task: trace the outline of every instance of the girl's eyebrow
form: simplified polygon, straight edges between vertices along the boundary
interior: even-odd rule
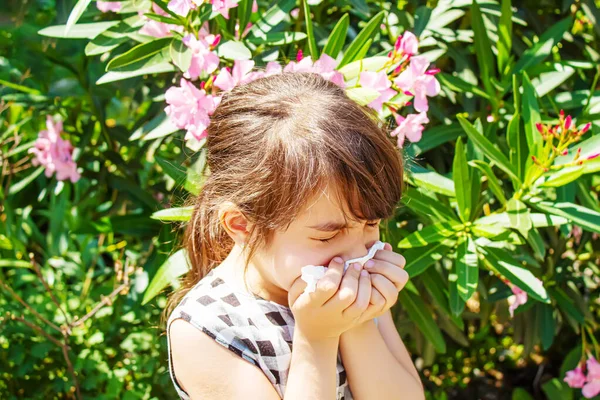
[[[309,226],[309,228],[316,229],[321,231],[330,232],[340,230],[348,227],[347,223],[345,222],[331,221],[327,222],[311,226]]]

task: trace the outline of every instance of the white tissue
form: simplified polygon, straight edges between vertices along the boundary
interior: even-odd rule
[[[307,283],[307,287],[305,288],[304,293],[310,293],[316,291],[316,284],[319,279],[323,277],[328,267],[311,265],[308,265],[301,268],[302,273],[301,278]],[[385,244],[378,240],[369,250],[367,255],[346,261],[344,265],[344,273],[352,263],[359,263],[362,267],[369,259],[373,258],[377,250],[382,250]]]
[[[353,259],[346,261],[344,267],[344,271],[346,271],[349,266],[353,263],[358,263],[362,266],[370,259],[374,257],[377,250],[383,250],[385,245],[386,244],[380,241],[378,241],[369,249],[368,254],[362,257]]]
[[[301,278],[307,283],[307,287],[305,288],[304,293],[310,293],[316,291],[316,284],[319,279],[323,277],[327,269],[327,268],[323,266],[308,265],[301,268],[302,274]]]

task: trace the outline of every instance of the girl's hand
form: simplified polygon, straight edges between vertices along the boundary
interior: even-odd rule
[[[343,268],[343,260],[337,256],[331,261],[325,275],[316,283],[316,291],[303,293],[308,284],[299,277],[292,285],[288,293],[288,300],[295,319],[295,329],[308,339],[316,341],[331,338],[340,337],[342,333],[353,328],[361,323],[361,317],[367,309],[374,309],[369,305],[371,282],[367,273],[361,274],[361,270],[352,266],[344,273]]]
[[[377,311],[369,319],[381,316],[397,302],[398,294],[404,287],[409,279],[409,275],[404,269],[407,260],[401,255],[392,251],[392,247],[389,243],[385,243],[384,249],[376,252],[374,257],[365,264],[364,269],[370,273],[372,286],[370,303],[378,306],[374,307]]]

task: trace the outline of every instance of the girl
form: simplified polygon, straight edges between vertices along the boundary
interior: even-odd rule
[[[206,145],[209,172],[184,235],[191,268],[180,289],[171,296],[166,310],[170,376],[181,399],[240,399],[321,399],[424,399],[420,378],[396,329],[389,310],[408,279],[404,260],[389,244],[362,268],[359,263],[343,271],[343,261],[363,256],[379,238],[379,222],[393,215],[402,193],[403,159],[374,111],[347,98],[344,89],[313,72],[286,72],[253,80],[225,93],[211,118]],[[326,275],[318,281],[315,292],[303,292],[307,285],[300,277],[303,265],[327,265]]]

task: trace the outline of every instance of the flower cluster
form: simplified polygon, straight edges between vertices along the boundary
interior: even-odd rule
[[[35,142],[35,146],[29,149],[28,152],[35,154],[36,158],[31,161],[34,166],[43,165],[45,168],[45,176],[50,178],[54,172],[58,180],[64,180],[69,179],[73,182],[79,181],[80,175],[77,171],[76,165],[72,158],[73,147],[69,141],[61,138],[62,126],[61,120],[55,123],[51,116],[47,115],[46,124],[47,129],[39,132],[38,138]]]
[[[121,9],[122,5],[121,2],[113,2],[101,1],[97,1],[96,4],[97,8],[103,13],[112,11],[113,12],[117,12]]]
[[[582,369],[582,364],[580,364],[573,370],[567,372],[564,380],[571,388],[581,388],[583,396],[587,398],[592,398],[600,394],[600,364],[591,354],[587,361],[587,375],[585,375]]]
[[[536,127],[546,144],[543,156],[545,160],[541,160],[532,155],[533,162],[541,168],[545,172],[557,168],[563,168],[568,166],[581,165],[586,161],[593,159],[599,156],[600,152],[588,155],[585,159],[580,159],[581,149],[580,147],[570,163],[564,164],[557,167],[552,165],[555,158],[559,156],[566,156],[569,152],[568,148],[571,144],[581,140],[581,137],[590,129],[591,125],[589,122],[579,129],[574,124],[570,115],[566,116],[562,109],[559,115],[559,120],[558,124],[552,125],[547,125],[537,122]]]
[[[237,7],[238,3],[237,1],[227,0],[211,0],[207,1],[199,0],[170,0],[168,4],[168,9],[177,14],[183,17],[186,17],[190,11],[195,9],[204,3],[212,4],[212,10],[221,14],[225,19],[229,19],[229,9]],[[256,4],[256,0],[255,0],[254,4]]]

